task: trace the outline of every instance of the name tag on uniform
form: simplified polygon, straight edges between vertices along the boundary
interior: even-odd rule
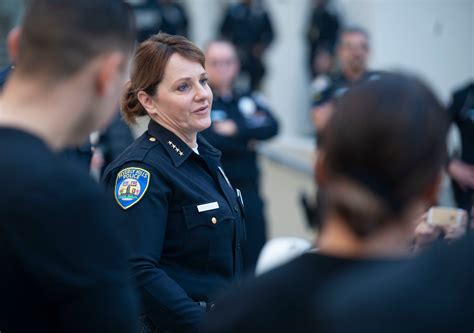
[[[200,205],[197,206],[198,212],[203,212],[219,208],[219,206],[218,202],[213,202],[209,203]]]

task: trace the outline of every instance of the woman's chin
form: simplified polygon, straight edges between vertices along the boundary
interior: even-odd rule
[[[211,121],[210,117],[205,118],[207,119],[201,119],[197,121],[196,122],[194,127],[198,133],[205,130],[211,126]]]

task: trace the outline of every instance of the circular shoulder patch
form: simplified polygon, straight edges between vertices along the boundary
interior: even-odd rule
[[[140,168],[132,167],[122,169],[117,175],[114,193],[115,193],[115,198],[117,202],[123,209],[127,209],[134,205],[142,198],[146,191],[148,187],[150,178],[150,173],[146,170]]]

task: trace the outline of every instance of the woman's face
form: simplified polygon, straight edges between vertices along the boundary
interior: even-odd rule
[[[156,116],[158,121],[185,135],[192,135],[207,128],[211,125],[210,112],[212,101],[212,93],[208,83],[207,74],[204,68],[198,63],[187,59],[175,53],[170,58],[166,67],[163,79],[158,86],[156,94],[154,98],[156,109]]]

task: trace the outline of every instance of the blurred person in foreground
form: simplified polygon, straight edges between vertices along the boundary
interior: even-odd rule
[[[73,147],[64,147],[59,154],[65,159],[76,163],[89,172],[92,158],[92,146],[88,137],[81,145]],[[20,27],[16,26],[10,31],[7,37],[7,47],[11,64],[7,66],[0,71],[0,94],[8,79],[14,71],[16,60],[18,56],[18,48],[15,44],[19,37],[20,31]]]
[[[473,285],[474,275],[473,261],[474,257],[474,239],[471,232],[465,237],[449,244],[437,243],[414,260],[389,267],[377,267],[370,269],[358,269],[332,280],[320,294],[316,295],[312,309],[322,321],[318,325],[322,332],[331,333],[360,332],[371,333],[381,332],[394,333],[404,332],[409,333],[419,333],[470,332],[474,326],[474,289]]]
[[[265,274],[241,288],[235,290],[216,303],[215,312],[211,313],[204,332],[318,332],[318,312],[312,308],[313,301],[332,279],[356,269],[367,269],[371,267],[389,267],[407,259],[409,255],[417,217],[436,200],[442,169],[446,154],[445,143],[446,124],[442,108],[430,90],[418,80],[388,73],[377,80],[363,83],[351,90],[336,103],[337,111],[328,123],[323,152],[316,165],[318,182],[325,184],[327,209],[324,217],[320,235],[315,245],[317,250],[303,254],[289,263]]]
[[[90,132],[104,127],[113,116],[127,73],[128,59],[132,50],[134,33],[133,20],[128,7],[118,0],[98,0],[93,2],[84,0],[30,0],[28,4],[20,29],[11,40],[11,45],[17,54],[14,70],[6,83],[0,99],[0,148],[2,155],[0,170],[5,176],[2,182],[0,236],[0,259],[3,269],[0,278],[0,331],[8,332],[131,332],[135,326],[136,302],[134,291],[130,283],[126,258],[128,254],[116,224],[118,219],[109,200],[105,198],[99,187],[82,168],[61,158],[54,153],[69,145],[77,145],[84,141]]]
[[[278,123],[264,102],[250,93],[240,93],[234,90],[234,82],[238,75],[240,66],[235,48],[229,41],[221,40],[216,40],[209,43],[206,50],[206,68],[214,97],[211,113],[212,126],[203,132],[203,136],[215,147],[222,151],[222,163],[231,182],[242,191],[245,208],[246,239],[242,244],[243,269],[248,273],[253,273],[260,252],[266,241],[266,226],[264,210],[264,203],[260,195],[259,184],[260,173],[257,163],[257,157],[256,146],[259,141],[267,140],[278,134]]]
[[[200,49],[184,37],[159,33],[140,44],[134,56],[131,78],[122,100],[122,111],[126,120],[132,124],[139,116],[150,116],[148,130],[107,167],[103,179],[111,197],[116,197],[116,207],[126,219],[127,236],[132,246],[131,265],[141,296],[143,330],[151,332],[193,332],[201,321],[205,313],[212,310],[216,294],[238,279],[241,273],[241,241],[245,234],[245,226],[243,220],[243,204],[240,192],[228,179],[220,162],[221,153],[207,142],[200,133],[211,125],[212,92],[208,84],[204,55]]]
[[[323,319],[321,332],[330,333],[361,332],[370,333],[384,332],[389,333],[443,333],[448,332],[457,333],[470,332],[474,326],[474,289],[472,281],[474,280],[474,239],[472,233],[448,247],[442,244],[433,248],[428,252],[410,262],[399,264],[389,268],[365,270],[358,270],[331,281],[321,295],[315,298],[313,312]]]
[[[100,175],[104,168],[128,146],[133,141],[132,134],[129,127],[122,120],[118,111],[116,115],[107,127],[95,132],[88,137],[82,145],[63,148],[59,154],[66,160],[76,163],[84,169],[92,174],[97,173],[96,179],[100,179]],[[20,27],[14,27],[8,35],[7,42],[11,64],[0,71],[0,93],[14,69],[18,51],[13,44],[20,32]]]

